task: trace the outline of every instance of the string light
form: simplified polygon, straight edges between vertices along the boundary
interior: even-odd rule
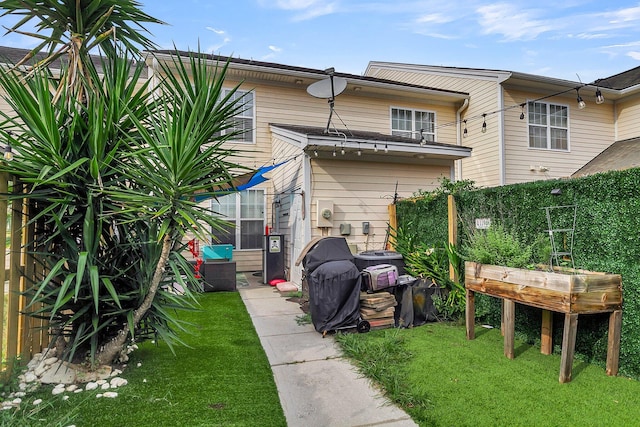
[[[7,138],[7,142],[4,148],[4,152],[3,156],[6,161],[12,161],[14,156],[13,157],[12,148],[10,144],[10,142]],[[8,136],[13,136],[13,131],[9,131],[7,132]]]
[[[378,150],[377,143],[376,145],[374,142],[374,152],[376,152],[377,154]]]
[[[596,100],[596,104],[601,104],[605,102],[605,99],[601,92],[599,88],[597,88],[595,94]]]
[[[463,120],[464,124],[463,136],[465,139],[468,135],[467,124],[467,120],[465,120],[467,119]]]
[[[483,122],[481,130],[482,133],[486,133],[487,130],[486,117],[487,114],[485,113],[482,114],[483,118]]]
[[[582,98],[579,93],[579,88],[576,88],[577,97],[577,101],[579,109],[584,109],[586,106],[586,104]]]
[[[313,151],[315,157],[318,157],[318,153],[317,149],[314,149],[314,153]]]
[[[388,146],[385,142],[384,151],[386,153],[388,153]]]
[[[521,103],[523,104],[520,104],[521,108],[520,120],[524,120],[525,118],[525,103]]]
[[[336,158],[336,145],[334,145],[334,149],[332,154],[334,158],[335,156]]]
[[[344,146],[342,146],[341,151],[341,155],[345,155],[345,151]]]

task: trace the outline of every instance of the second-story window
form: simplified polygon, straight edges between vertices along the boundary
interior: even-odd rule
[[[428,142],[435,142],[435,112],[407,109],[395,108],[391,108],[391,125],[392,135],[403,136],[419,140],[423,137]]]
[[[254,96],[253,92],[236,90],[229,100],[234,100],[239,99],[239,103],[242,104],[242,109],[233,119],[233,123],[232,128],[225,130],[222,134],[234,131],[244,132],[233,139],[242,142],[254,143],[254,137],[255,121],[254,119],[255,115]],[[224,97],[232,90],[226,89],[222,91]]]
[[[529,148],[569,151],[568,115],[568,106],[542,102],[528,102],[528,114]]]

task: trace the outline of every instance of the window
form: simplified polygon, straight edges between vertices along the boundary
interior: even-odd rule
[[[392,135],[403,136],[419,140],[422,136],[427,142],[435,142],[435,113],[433,112],[396,108],[391,108],[391,121]],[[422,129],[422,135],[420,132]]]
[[[230,96],[230,101],[239,100],[237,105],[242,107],[240,112],[234,117],[232,127],[222,132],[222,134],[234,131],[244,132],[236,137],[237,141],[253,143],[254,141],[254,96],[252,92],[237,90]],[[226,96],[232,90],[228,89],[223,89],[222,96]]]
[[[262,237],[264,233],[265,216],[265,211],[264,190],[245,190],[238,193],[229,194],[212,200],[211,207],[213,212],[235,226],[222,231],[213,230],[214,239],[213,243],[232,244],[235,249],[262,249]]]
[[[529,148],[535,148],[568,151],[569,147],[568,140],[568,107],[566,106],[541,102],[528,102],[528,109],[529,133]]]

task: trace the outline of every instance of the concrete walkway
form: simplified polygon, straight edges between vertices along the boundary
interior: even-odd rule
[[[405,412],[393,405],[374,389],[366,378],[361,377],[351,363],[341,355],[338,345],[330,335],[324,338],[310,325],[298,325],[295,319],[303,314],[297,303],[289,301],[271,286],[254,283],[255,279],[248,278],[249,285],[238,288],[249,313],[271,366],[288,427],[322,427],[387,426],[402,427],[417,426]]]

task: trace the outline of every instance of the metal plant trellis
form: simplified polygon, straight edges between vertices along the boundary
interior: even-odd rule
[[[565,205],[563,206],[549,206],[544,208],[546,215],[548,230],[551,246],[551,251],[549,263],[550,268],[553,269],[554,263],[558,267],[564,266],[570,261],[572,269],[576,269],[573,256],[573,249],[577,212],[577,205]]]

